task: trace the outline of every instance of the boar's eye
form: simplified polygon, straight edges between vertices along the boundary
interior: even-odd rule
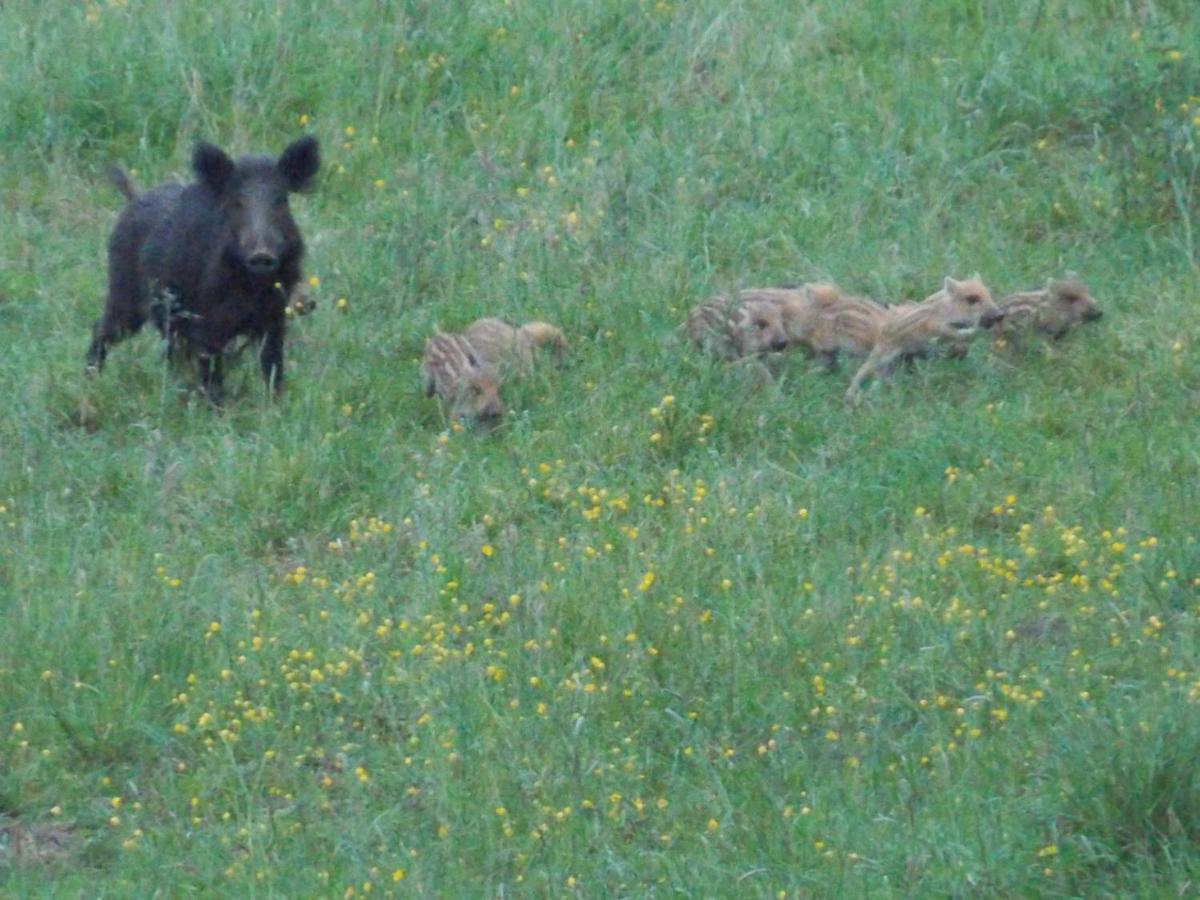
[[[764,319],[756,319],[754,323],[757,328],[761,330],[764,330],[770,327],[768,321]]]
[[[969,305],[978,305],[981,301],[981,297],[975,294],[971,294],[965,297],[965,302]]]

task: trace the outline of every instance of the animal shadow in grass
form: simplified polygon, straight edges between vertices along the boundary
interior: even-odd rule
[[[275,408],[284,413],[288,405],[288,393],[283,394],[271,406],[269,389],[259,379],[252,364],[243,364],[243,357],[253,357],[258,351],[255,341],[240,341],[225,354],[227,376],[223,388],[223,402],[215,403],[195,376],[194,354],[178,349],[168,353],[166,341],[145,339],[136,341],[140,346],[129,350],[147,355],[129,362],[109,378],[67,377],[52,380],[46,390],[47,408],[53,420],[65,430],[80,430],[92,434],[107,428],[116,430],[151,417],[160,422],[190,423],[194,416],[218,417],[261,424],[264,413]]]
[[[18,868],[57,868],[79,855],[82,845],[76,824],[70,821],[39,823],[28,823],[8,811],[0,811],[0,870],[6,863]]]

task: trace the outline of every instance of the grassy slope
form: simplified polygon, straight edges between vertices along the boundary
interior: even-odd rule
[[[966,3],[412,4],[96,4],[52,14],[20,1],[0,11],[1,119],[0,388],[9,399],[0,437],[0,808],[14,823],[0,840],[0,888],[15,893],[342,893],[346,890],[511,891],[901,894],[1153,892],[1197,877],[1200,794],[1192,772],[1196,746],[1196,417],[1200,364],[1193,338],[1194,90],[1200,22],[1188,4]],[[104,240],[119,205],[101,167],[123,159],[146,185],[182,169],[198,136],[242,150],[283,147],[304,117],[325,148],[326,172],[318,192],[296,202],[323,305],[291,332],[289,396],[267,405],[251,365],[238,370],[231,409],[217,416],[186,389],[192,374],[165,372],[150,334],[117,348],[101,380],[80,379],[81,357],[104,290]],[[846,411],[843,384],[792,357],[774,386],[696,357],[671,333],[689,303],[713,289],[824,277],[889,299],[914,298],[977,268],[998,292],[1029,287],[1070,268],[1085,276],[1109,315],[1061,346],[919,365]],[[574,342],[571,365],[512,388],[510,421],[491,438],[449,431],[415,388],[420,343],[436,323],[458,327],[484,312],[559,322]]]

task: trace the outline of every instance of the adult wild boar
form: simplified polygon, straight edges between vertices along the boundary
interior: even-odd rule
[[[222,352],[233,339],[242,337],[261,342],[260,359],[263,376],[276,392],[283,386],[283,350],[287,302],[300,277],[304,244],[288,205],[289,194],[309,188],[320,165],[317,139],[307,135],[288,146],[278,158],[250,156],[235,160],[215,146],[202,142],[196,146],[191,162],[197,180],[187,186],[170,181],[138,195],[123,170],[114,169],[113,180],[129,200],[109,238],[109,286],[104,313],[95,326],[86,362],[96,372],[103,367],[109,346],[137,332],[150,317],[168,342],[168,350],[185,349],[197,358],[202,386],[214,402],[220,402],[223,378]]]

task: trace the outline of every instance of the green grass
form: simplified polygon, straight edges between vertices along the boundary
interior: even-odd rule
[[[15,896],[686,895],[721,896],[1157,896],[1188,891],[1200,875],[1200,667],[1197,269],[1200,16],[1191,3],[1076,0],[624,3],[266,2],[41,4],[17,0],[0,9],[0,395],[0,893]],[[271,404],[249,359],[231,372],[229,406],[218,414],[194,393],[194,372],[168,369],[151,330],[115,348],[102,378],[83,379],[83,355],[105,291],[105,239],[121,205],[102,169],[120,160],[144,186],[185,170],[194,140],[275,153],[305,129],[323,141],[321,187],[295,202],[321,304],[289,332],[287,396]],[[978,269],[998,296],[1073,270],[1086,279],[1107,317],[1059,344],[922,362],[845,408],[846,369],[831,377],[790,356],[775,383],[696,355],[675,333],[689,306],[714,290],[824,278],[890,300],[919,298]],[[423,338],[485,314],[557,322],[572,339],[570,363],[505,388],[509,418],[493,435],[451,429],[417,386]]]

